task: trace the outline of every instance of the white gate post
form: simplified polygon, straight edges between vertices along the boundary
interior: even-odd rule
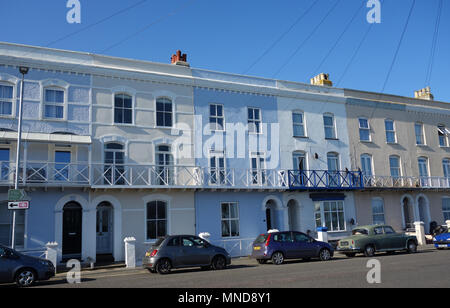
[[[421,222],[414,222],[416,233],[416,235],[418,242],[419,245],[426,245],[426,239],[425,235],[424,222],[419,221]]]
[[[125,256],[126,268],[136,268],[136,239],[133,237],[128,237],[124,239],[125,245]]]
[[[57,258],[58,254],[57,251],[58,247],[58,243],[54,242],[50,242],[46,244],[46,248],[45,257],[46,259],[52,262],[55,268],[55,274],[57,271]]]
[[[318,241],[324,242],[328,243],[328,228],[326,227],[318,227],[317,229],[318,237]]]

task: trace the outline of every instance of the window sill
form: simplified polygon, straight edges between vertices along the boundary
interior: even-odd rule
[[[295,136],[294,134],[293,138],[300,139],[311,139],[307,136]]]
[[[136,125],[133,123],[115,123],[116,122],[112,123],[113,126],[117,126],[132,127]]]
[[[360,140],[361,143],[373,143],[373,141],[369,140]]]
[[[325,140],[339,141],[338,140],[340,139],[336,138],[325,138]]]
[[[46,121],[59,122],[67,122],[68,120],[64,118],[63,119],[57,118],[50,118],[44,117],[40,120]]]

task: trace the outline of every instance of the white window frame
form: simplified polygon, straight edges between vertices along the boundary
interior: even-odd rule
[[[0,112],[0,117],[9,118],[15,117],[15,111],[16,103],[15,105],[16,99],[16,85],[12,83],[6,82],[0,82],[0,86],[9,87],[13,88],[12,89],[12,97],[10,98],[1,98],[0,96],[0,101],[6,103],[11,103],[11,114],[1,114]]]
[[[414,125],[414,129],[416,140],[416,145],[419,146],[425,146],[426,144],[426,140],[424,130],[424,124],[421,122],[416,122]],[[420,135],[418,135],[417,127],[420,126]],[[417,142],[419,137],[420,137],[420,143]]]
[[[441,124],[437,126],[438,130],[438,134],[439,146],[442,147],[449,147],[449,140],[448,136],[450,135],[450,131],[447,129],[445,125],[441,125]],[[441,141],[442,139],[444,144],[441,143]],[[443,138],[443,139],[440,138],[444,137]]]
[[[449,204],[450,202],[450,197],[443,197],[442,200],[442,207],[441,207],[444,219],[444,223],[445,222],[447,221],[450,220],[450,206],[448,210],[444,210],[444,200],[449,200]]]
[[[390,155],[388,159],[389,159],[389,162],[390,176],[394,178],[398,178],[402,177],[401,159],[402,158],[398,155]],[[397,177],[393,175],[392,176],[392,172],[393,168],[391,164],[391,158],[397,158],[398,160],[398,167],[395,168],[398,168],[398,173],[399,173],[398,177]]]
[[[325,139],[333,140],[337,139],[337,135],[335,118],[334,114],[329,113],[325,113],[324,115],[323,113],[323,119],[324,129]],[[332,125],[326,125],[325,121],[325,117],[330,117],[332,120]],[[332,130],[331,131],[333,136],[327,136],[327,128]]]
[[[261,108],[253,107],[247,107],[248,126],[248,130],[250,134],[261,134],[263,133],[262,128],[262,112]],[[256,118],[255,113],[257,109],[259,113],[259,118]],[[252,112],[252,118],[249,117],[250,109]]]
[[[361,118],[358,118],[359,131],[360,139],[361,142],[369,142],[373,141],[371,139],[370,124],[368,119],[363,117],[359,117]],[[362,132],[366,132],[368,136],[368,139],[366,140],[361,138],[361,134]],[[365,127],[361,126],[361,121],[365,121],[367,123],[367,127]]]
[[[158,221],[165,221],[166,229],[165,235],[166,235],[170,234],[169,227],[169,203],[167,200],[155,199],[153,200],[146,200],[145,205],[145,238],[147,242],[153,242],[158,239],[158,235],[157,233],[158,229],[157,225]],[[157,202],[155,203],[161,202],[165,204],[165,209],[166,217],[163,219],[159,219],[157,209],[158,211],[158,207],[156,204],[156,218],[154,219],[148,219],[148,208],[150,203],[152,203],[153,202]],[[156,238],[148,238],[148,222],[150,221],[155,221],[156,223]]]
[[[391,144],[397,144],[397,139],[396,128],[395,121],[391,119],[385,119],[385,125],[386,139],[386,143]],[[392,124],[392,130],[389,130],[387,127],[387,122],[391,122]],[[389,141],[388,134],[390,134],[388,133],[393,134],[393,141]]]
[[[383,198],[377,197],[373,198],[372,197],[371,203],[372,221],[373,224],[383,225],[386,223],[385,218],[385,209],[384,202]],[[374,206],[374,202],[381,202],[382,212],[375,212]],[[375,219],[375,216],[379,216],[380,217],[382,216],[382,220],[380,219],[381,223],[377,223],[378,220]]]
[[[345,207],[345,202],[342,200],[329,200],[325,201],[314,201],[314,211],[315,215],[316,227],[318,227],[318,220],[320,220],[321,226],[319,227],[327,227],[327,222],[325,217],[325,213],[330,213],[332,218],[334,212],[338,214],[338,226],[333,226],[333,219],[330,220],[330,224],[331,228],[327,231],[331,233],[346,232],[347,230],[346,214]],[[343,228],[340,225],[339,213],[342,213],[344,225]],[[332,201],[336,203],[336,211],[331,210],[331,205]],[[330,203],[330,211],[325,211],[325,203]],[[342,210],[339,210],[338,203],[342,203]],[[317,206],[319,206],[319,211],[317,211]]]
[[[266,166],[267,164],[266,153],[262,152],[251,152],[250,155],[250,177],[251,175],[250,184],[256,186],[260,185],[265,185],[267,182]],[[257,168],[253,168],[253,159],[256,159]],[[256,184],[255,182],[256,179]]]
[[[222,132],[225,131],[225,114],[224,105],[222,104],[214,103],[210,103],[209,106],[209,120],[208,124],[210,129],[210,131],[218,131]],[[222,109],[222,114],[223,115],[219,116],[216,108],[220,106]],[[211,107],[214,106],[215,114],[216,115],[211,115]],[[218,121],[218,120],[222,119],[223,126],[220,128]],[[214,124],[214,127],[211,126]],[[211,121],[214,120],[213,122]]]
[[[219,151],[212,149],[209,152],[208,162],[209,168],[209,184],[214,185],[225,185],[227,182],[227,178],[226,159],[224,151]],[[223,167],[219,167],[218,163],[221,158],[223,161]],[[211,160],[214,159],[216,166],[214,167],[211,166]],[[213,180],[213,172],[215,175],[215,182],[211,181]],[[222,179],[221,177],[223,177],[223,181]],[[215,170],[212,169],[214,168]]]
[[[293,133],[293,137],[301,138],[305,138],[308,136],[306,128],[305,119],[305,115],[303,111],[298,110],[294,110],[293,112],[292,110],[292,121]],[[296,135],[295,130],[296,132],[295,127],[297,126],[301,126],[303,129],[303,135]],[[302,122],[295,122],[294,116],[296,115],[301,115],[302,119]]]
[[[175,109],[174,102],[170,97],[162,96],[161,97],[157,97],[155,101],[155,127],[158,128],[173,128],[175,124]],[[167,112],[171,114],[171,125],[169,126],[162,126],[158,125],[158,113],[163,113],[164,116]],[[164,111],[158,111],[158,107],[157,107],[159,99],[160,100],[164,100],[164,102],[160,102],[166,104],[170,102],[171,106],[171,111],[167,111],[163,110]],[[165,119],[165,117],[162,118]]]
[[[135,124],[135,95],[132,94],[125,91],[119,91],[121,92],[117,92],[113,93],[113,117],[112,121],[113,125],[119,125],[130,126]],[[131,98],[131,123],[120,122],[116,122],[115,119],[116,106],[115,103],[116,96],[120,96],[118,95],[127,96]],[[122,107],[122,110],[130,110],[130,108],[128,108]]]
[[[446,179],[450,179],[450,158],[445,158],[442,160],[443,170],[443,174]]]
[[[16,249],[22,249],[26,248],[27,242],[26,244],[27,232],[27,213],[24,211],[20,211],[19,215],[16,216],[16,229],[17,231],[19,226],[23,226],[24,235],[25,236],[19,240],[24,242],[22,245],[18,245],[17,244]],[[9,232],[8,243],[3,243],[6,245],[4,246],[9,246],[11,242],[12,238],[11,239],[12,234],[11,229],[12,231],[12,212],[7,209],[6,210],[10,214],[9,223],[1,223],[2,226],[9,226]],[[1,201],[0,206],[7,208],[7,202],[2,202]],[[20,215],[23,215],[23,224],[20,220]],[[17,232],[16,234],[16,240],[15,238],[16,243],[19,238]]]
[[[221,237],[224,238],[236,238],[240,237],[240,219],[239,206],[238,202],[222,202],[220,203],[221,223]],[[230,235],[228,236],[224,236],[222,230],[222,223],[227,222],[229,227]],[[237,231],[238,235],[232,235],[231,232],[231,223],[232,221],[236,221],[238,230]],[[222,215],[222,210],[225,205],[227,206],[228,210],[229,217],[225,219]],[[237,217],[231,217],[231,213],[230,206],[235,206],[236,208]]]
[[[59,86],[47,86],[43,88],[43,100],[42,117],[43,119],[53,121],[66,121],[67,119],[68,110],[67,95],[67,89]],[[63,92],[63,102],[61,103],[49,102],[46,101],[46,94],[47,90],[52,91],[56,91]],[[62,107],[63,109],[63,116],[62,118],[52,117],[47,117],[46,114],[46,107],[49,106]]]
[[[374,169],[373,160],[373,156],[369,154],[365,153],[360,156],[361,166],[361,171],[362,171],[364,176],[368,176],[370,177],[374,175]],[[370,165],[370,174],[367,174],[364,169],[363,166],[364,166],[363,159],[369,159]]]

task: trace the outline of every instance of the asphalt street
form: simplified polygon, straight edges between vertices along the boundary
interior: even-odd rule
[[[294,260],[278,266],[272,264],[260,265],[254,260],[243,258],[233,260],[232,264],[228,269],[220,271],[204,271],[196,268],[176,270],[167,275],[152,274],[143,269],[128,270],[121,269],[81,272],[81,284],[67,284],[66,274],[61,274],[49,281],[36,284],[34,288],[108,288],[112,287],[125,288],[322,288],[373,287],[396,288],[400,287],[413,288],[417,287],[446,288],[450,287],[450,250],[438,251],[429,246],[415,254],[400,253],[392,255],[381,253],[376,255],[374,259],[378,260],[381,267],[380,275],[381,283],[370,284],[367,280],[368,273],[373,267],[368,267],[368,263],[371,259],[361,256],[350,259],[344,256],[337,254],[333,260],[327,262]]]

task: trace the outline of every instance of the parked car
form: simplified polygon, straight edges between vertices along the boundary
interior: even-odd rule
[[[19,287],[28,287],[32,285],[37,281],[41,281],[48,280],[55,275],[55,269],[53,263],[45,259],[35,257],[27,256],[7,247],[0,245],[0,283],[11,283],[15,282]]]
[[[352,232],[352,236],[341,240],[338,242],[337,251],[344,254],[348,257],[353,257],[358,253],[362,253],[367,257],[372,257],[377,252],[385,252],[406,251],[410,253],[416,253],[418,244],[416,236],[409,236],[403,233],[397,233],[391,226],[385,225],[371,225],[369,226],[362,226],[355,228]]]
[[[318,241],[301,232],[285,231],[287,232],[278,232],[262,234],[257,237],[253,244],[251,257],[257,260],[259,264],[265,264],[269,259],[274,263],[272,264],[280,265],[287,259],[303,259],[308,260],[312,258],[318,258],[323,261],[328,261],[333,257],[334,249],[327,243]]]
[[[168,236],[158,239],[156,243],[147,251],[143,260],[143,267],[153,273],[168,274],[172,269],[192,267],[200,267],[203,269],[209,269],[220,270],[224,269],[231,264],[231,257],[225,249],[213,245],[207,241],[196,236],[190,235],[178,235],[176,236]]]
[[[444,229],[441,231],[444,232],[437,235],[433,238],[433,243],[437,249],[441,250],[442,249],[450,248],[450,230],[447,229],[449,228],[443,227]]]

